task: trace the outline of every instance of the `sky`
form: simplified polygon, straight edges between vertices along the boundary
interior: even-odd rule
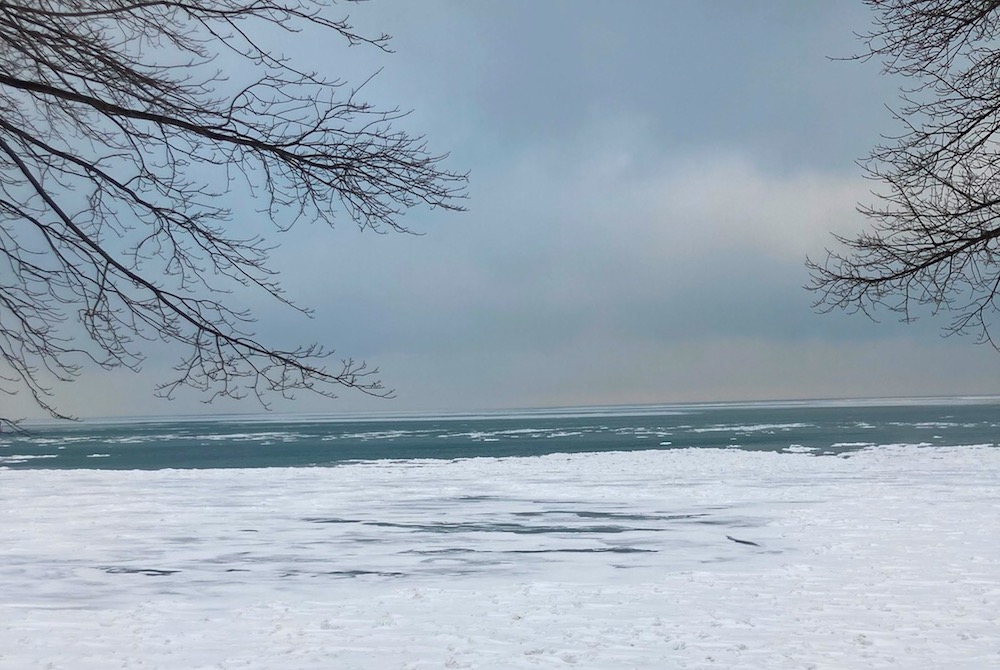
[[[362,91],[372,103],[414,110],[401,125],[426,137],[433,152],[450,152],[447,168],[470,173],[466,213],[413,209],[403,221],[420,235],[363,234],[344,221],[334,229],[304,225],[272,238],[282,245],[272,258],[289,296],[316,310],[311,320],[256,295],[240,296],[255,308],[259,337],[279,348],[315,341],[378,366],[396,398],[378,401],[347,391],[334,401],[307,396],[272,405],[277,412],[456,410],[599,404],[1000,393],[1000,355],[968,338],[941,338],[945,318],[900,325],[890,313],[875,322],[860,316],[814,312],[805,257],[822,258],[834,231],[849,234],[867,225],[854,207],[873,198],[855,161],[894,127],[890,112],[900,83],[881,75],[879,63],[844,60],[862,47],[854,34],[868,29],[872,16],[860,2],[808,3],[797,0],[687,2],[560,0],[546,1],[374,0],[357,6],[336,5],[363,32],[392,34],[392,53],[337,42],[311,31],[280,43],[281,51],[327,75],[357,82],[379,73]],[[193,391],[168,402],[152,397],[173,359],[154,345],[142,373],[86,371],[75,383],[56,389],[56,406],[79,417],[262,411],[254,402],[204,404]],[[4,400],[17,415],[38,415],[24,395]]]

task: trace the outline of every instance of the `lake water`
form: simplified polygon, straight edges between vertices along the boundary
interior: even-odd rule
[[[535,456],[544,454],[717,447],[772,451],[806,451],[818,454],[830,454],[887,444],[946,446],[994,443],[1000,421],[1000,401],[941,399],[929,400],[645,406],[573,408],[452,415],[402,415],[374,417],[249,416],[81,422],[30,426],[26,435],[0,435],[0,466],[19,468],[155,469],[168,468],[242,468],[327,466],[363,460]]]

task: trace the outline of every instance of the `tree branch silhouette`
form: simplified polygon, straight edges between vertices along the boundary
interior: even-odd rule
[[[253,396],[266,404],[273,395],[289,397],[301,389],[332,397],[345,387],[372,395],[389,395],[373,368],[350,358],[336,359],[318,343],[278,349],[253,336],[251,313],[228,306],[223,297],[234,287],[251,287],[308,314],[285,296],[267,259],[273,247],[260,235],[243,234],[222,196],[237,189],[255,199],[258,217],[285,231],[304,219],[332,224],[342,218],[375,232],[408,231],[399,218],[414,205],[460,211],[467,176],[444,168],[445,154],[432,154],[423,140],[395,127],[406,112],[376,108],[360,99],[359,89],[299,67],[264,44],[266,38],[313,28],[348,44],[388,51],[388,36],[364,37],[344,19],[329,18],[330,3],[318,1],[0,0],[0,393],[26,391],[52,416],[64,416],[53,401],[52,384],[75,379],[86,364],[139,369],[144,359],[143,344],[166,340],[184,347],[173,377],[160,384],[157,393],[170,398],[182,385],[204,392],[207,398]],[[237,65],[212,67],[223,58]]]
[[[1000,134],[1000,53],[995,42],[1000,34],[1000,0],[865,0],[876,13],[874,30],[862,36],[866,49],[857,59],[882,59],[884,73],[904,78],[910,84],[902,90],[900,107],[893,113],[902,131],[875,148],[862,163],[866,176],[877,184],[876,204],[859,208],[871,221],[871,228],[852,238],[837,237],[841,250],[828,251],[824,262],[809,261],[817,307],[824,312],[837,308],[873,315],[884,308],[908,322],[923,308],[950,317],[944,334],[971,334],[999,349],[993,330],[1000,284]]]

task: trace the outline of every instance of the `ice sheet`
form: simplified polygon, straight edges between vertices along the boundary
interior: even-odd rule
[[[317,669],[590,667],[595,668],[986,668],[1000,664],[1000,449],[986,446],[938,447],[896,445],[869,448],[843,456],[709,449],[561,455],[527,458],[366,462],[329,468],[155,471],[0,471],[0,503],[6,511],[0,530],[0,667],[98,669],[121,667]]]

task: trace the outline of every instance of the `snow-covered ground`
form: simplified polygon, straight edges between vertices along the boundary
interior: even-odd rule
[[[0,667],[6,669],[251,668],[272,670],[430,668],[917,668],[980,669],[1000,667],[1000,448],[881,446],[842,457],[711,449],[563,455],[526,458],[356,463],[333,468],[127,472],[123,471],[0,471]]]

